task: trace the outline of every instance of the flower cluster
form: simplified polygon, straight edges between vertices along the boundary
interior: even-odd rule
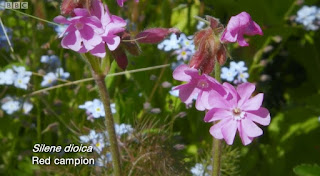
[[[208,74],[212,72],[216,61],[221,65],[226,61],[226,48],[223,43],[232,42],[238,42],[240,46],[248,46],[248,43],[244,40],[243,35],[262,35],[262,31],[258,24],[253,21],[248,13],[243,12],[231,18],[225,30],[224,30],[218,19],[211,17],[207,17],[210,27],[202,30],[195,34],[194,41],[197,50],[188,65],[181,65],[176,68],[173,73],[173,78],[177,80],[187,82],[172,89],[177,90],[181,101],[187,104],[191,104],[194,97],[196,97],[196,109],[200,111],[208,110],[204,119],[205,122],[216,122],[210,129],[210,134],[218,139],[224,139],[228,145],[233,144],[236,132],[239,131],[240,137],[244,145],[248,145],[256,137],[260,136],[263,132],[255,123],[265,126],[270,124],[270,116],[269,111],[265,108],[261,107],[263,99],[263,94],[261,93],[253,97],[251,97],[255,89],[255,85],[250,83],[245,83],[239,84],[240,82],[246,82],[248,77],[247,68],[243,62],[231,62],[230,69],[223,67],[221,77],[229,81],[234,81],[234,77],[238,75],[238,79],[234,82],[239,85],[235,88],[231,84],[227,83],[220,84],[217,80],[213,78]],[[223,33],[219,42],[217,37],[213,31]]]
[[[191,172],[193,176],[209,176],[209,175],[206,171],[204,166],[203,165],[203,164],[198,163],[193,167],[191,168]],[[212,170],[211,166],[209,166],[208,165],[207,170]]]
[[[319,8],[315,6],[304,6],[297,12],[297,16],[295,20],[296,22],[301,24],[308,30],[318,30],[320,26],[320,8]]]
[[[2,104],[1,109],[5,111],[6,113],[10,115],[18,111],[22,110],[22,113],[27,114],[32,110],[33,106],[30,102],[17,99],[13,98],[8,96],[9,97],[6,97],[1,100]]]
[[[99,154],[101,154],[98,159],[97,165],[100,166],[104,166],[109,162],[111,162],[111,156],[109,152],[105,153],[107,154],[102,154],[105,148],[109,146],[110,146],[108,135],[107,131],[101,132],[97,132],[94,130],[90,130],[89,134],[88,135],[84,135],[79,137],[81,143],[87,143],[93,146],[94,151],[95,151]],[[115,131],[118,138],[126,134],[130,135],[133,131],[133,129],[131,125],[127,124],[115,124]]]
[[[30,71],[26,71],[25,67],[21,66],[13,66],[13,69],[10,69],[10,68],[3,72],[0,72],[0,85],[13,85],[18,88],[24,89],[26,90],[28,86],[29,81],[32,74]]]
[[[44,55],[42,56],[41,57],[40,62],[46,64],[47,66],[46,65],[47,74],[43,76],[43,81],[41,82],[41,86],[44,87],[49,87],[55,84],[56,84],[57,80],[60,79],[64,80],[69,78],[70,77],[70,73],[64,71],[64,69],[60,67],[61,63],[59,59],[56,55]]]
[[[246,72],[248,69],[243,61],[241,61],[237,63],[233,61],[231,61],[230,64],[230,68],[226,67],[222,67],[221,72],[221,78],[229,82],[233,82],[234,84],[238,84],[242,83],[247,82],[247,78],[249,77],[249,74]]]
[[[173,62],[173,69],[182,64],[186,61],[189,61],[191,57],[195,52],[195,46],[193,40],[192,41],[193,36],[186,36],[185,34],[181,34],[178,40],[177,35],[173,33],[173,34],[170,35],[169,39],[167,39],[158,44],[158,49],[163,50],[168,52],[173,50],[173,54],[177,56],[177,62]]]
[[[117,16],[110,14],[106,5],[105,5],[99,0],[92,0],[92,7],[90,11],[86,8],[74,8],[73,10],[74,16],[68,19],[62,16],[58,16],[54,18],[54,21],[58,23],[68,25],[67,29],[59,36],[63,37],[61,44],[63,48],[70,49],[80,53],[85,53],[89,52],[93,55],[101,58],[105,57],[106,53],[105,45],[108,45],[109,50],[113,51],[119,46],[120,42],[120,38],[117,34],[124,31],[126,24],[125,20]]]
[[[43,82],[42,80],[41,85],[43,87],[48,87],[54,85],[57,81],[59,79],[65,79],[69,78],[70,74],[71,73],[65,72],[64,72],[63,68],[57,68],[55,72],[51,72],[47,73],[43,78]]]
[[[87,119],[93,121],[94,117],[95,118],[105,117],[105,112],[103,104],[99,99],[95,99],[92,101],[86,101],[85,104],[79,106],[80,109],[85,109],[88,116]],[[113,103],[109,106],[111,107],[111,111],[113,114],[117,112],[116,111],[115,104]]]

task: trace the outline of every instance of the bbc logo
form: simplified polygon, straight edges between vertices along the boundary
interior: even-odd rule
[[[28,2],[5,2],[5,9],[28,9]]]

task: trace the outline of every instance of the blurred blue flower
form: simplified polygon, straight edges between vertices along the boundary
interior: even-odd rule
[[[4,32],[2,27],[0,25],[0,48],[4,48],[7,52],[9,50],[9,46],[6,35],[5,36],[5,32]],[[12,37],[12,30],[10,28],[4,27],[5,30],[9,40],[11,41]],[[13,43],[11,42],[10,42],[11,44]]]
[[[205,26],[205,22],[201,21],[198,21],[196,28],[198,30],[200,30],[204,28]]]
[[[129,134],[133,132],[133,129],[131,125],[129,124],[122,124],[118,125],[120,124],[115,124],[115,131],[118,136],[120,136],[124,134]]]
[[[54,28],[58,36],[61,37],[63,33],[64,33],[68,26],[69,25],[56,25]]]
[[[248,79],[249,75],[246,71],[249,69],[245,66],[245,62],[243,61],[239,61],[238,63],[233,61],[231,61],[230,64],[230,68],[226,67],[222,67],[221,72],[221,79],[223,79],[229,82],[233,82],[234,84],[238,84],[242,83],[247,82],[247,77]]]
[[[320,25],[320,10],[318,7],[314,6],[304,6],[297,12],[297,16],[295,20],[298,23],[303,24],[306,29],[309,30],[318,30]]]
[[[106,166],[106,165],[112,161],[112,157],[110,152],[108,152],[108,153],[104,155],[100,155],[100,156],[97,160],[96,165],[102,167]]]
[[[40,62],[43,63],[48,64],[49,68],[47,69],[50,71],[55,71],[59,66],[60,68],[61,64],[59,57],[58,59],[58,56],[54,55],[43,55],[42,57],[41,55]]]
[[[5,111],[6,113],[10,115],[19,110],[20,108],[20,102],[15,100],[14,99],[10,97],[7,97],[3,99],[2,98],[2,102],[4,102],[1,107],[1,109]]]
[[[56,71],[56,73],[55,73],[58,78],[65,79],[69,78],[70,74],[71,73],[65,72],[64,72],[63,68],[57,68]]]
[[[53,85],[57,82],[57,75],[55,73],[51,72],[47,73],[47,74],[43,76],[43,81],[41,82],[41,86],[44,87],[49,87]]]
[[[193,176],[209,176],[209,174],[204,172],[206,171],[205,170],[203,164],[198,163],[193,167],[191,168],[191,172]]]
[[[236,70],[234,68],[230,68],[230,69],[226,67],[222,67],[221,72],[221,79],[227,80],[227,81],[231,82],[235,79],[234,78],[237,74]]]
[[[179,49],[180,47],[179,43],[180,43],[178,39],[177,38],[176,34],[171,34],[170,38],[165,40],[158,44],[158,49],[166,51],[170,51],[172,50]]]

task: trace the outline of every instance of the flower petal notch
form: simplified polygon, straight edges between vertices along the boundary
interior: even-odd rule
[[[243,47],[245,46],[249,46],[249,45],[245,40],[243,36],[243,35],[247,35],[251,36],[256,35],[263,35],[263,33],[259,25],[251,19],[251,16],[246,12],[242,12],[236,16],[232,16],[228,23],[228,24],[222,35],[221,40],[221,41],[225,43],[232,42],[238,42],[239,45]]]

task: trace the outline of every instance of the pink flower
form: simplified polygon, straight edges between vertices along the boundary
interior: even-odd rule
[[[95,51],[96,55],[100,57],[104,57],[106,52],[105,49],[105,44],[108,46],[109,50],[113,51],[119,46],[120,42],[120,37],[115,34],[117,34],[124,31],[124,27],[126,26],[126,21],[124,20],[120,17],[113,15],[110,14],[107,5],[103,5],[103,3],[102,2],[98,0],[94,0],[92,4],[92,8],[91,13],[97,17],[101,21],[104,31],[104,32],[101,36],[103,40],[95,49],[97,49]]]
[[[61,43],[63,48],[71,49],[77,52],[82,53],[90,52],[91,54],[103,58],[106,54],[105,45],[108,45],[109,50],[113,51],[119,46],[120,42],[120,37],[115,34],[125,31],[126,22],[121,18],[117,16],[110,14],[106,5],[104,6],[100,0],[93,0],[92,4],[91,13],[85,8],[77,8],[72,12],[76,15],[68,20],[62,16],[57,16],[54,20],[55,22],[69,25],[65,31],[63,32],[61,36],[65,35]]]
[[[255,89],[255,85],[250,83],[244,83],[240,85],[236,89],[228,83],[223,84],[228,93],[225,97],[222,96],[214,91],[210,92],[209,99],[209,104],[213,109],[209,110],[204,119],[205,122],[211,122],[220,121],[214,125],[210,129],[210,134],[218,139],[224,139],[228,145],[234,144],[233,143],[237,129],[243,144],[246,145],[250,144],[254,138],[259,136],[263,134],[263,132],[255,123],[262,124],[260,125],[266,126],[270,124],[270,116],[269,111],[265,108],[261,107],[263,99],[263,93],[260,93],[255,96],[250,98]]]
[[[89,16],[89,12],[85,9],[75,8],[74,12],[76,16],[69,19],[66,19],[66,18],[62,16],[58,16],[54,18],[54,21],[58,23],[65,24],[69,25],[66,29],[60,36],[61,37],[65,34],[66,34],[62,40],[61,44],[63,48],[70,49],[75,51],[80,52],[80,50],[91,50],[103,41],[101,35],[103,32],[102,24],[98,18],[94,16]]]
[[[232,16],[228,23],[228,24],[222,35],[221,40],[223,42],[235,42],[237,41],[240,46],[247,46],[249,45],[245,40],[243,37],[244,34],[252,36],[253,35],[263,35],[263,33],[259,25],[251,19],[251,16],[246,12],[242,12],[236,16]]]
[[[179,96],[181,100],[182,101],[187,104],[188,104],[192,103],[192,99],[196,96],[197,96],[196,104],[196,108],[201,111],[208,109],[211,107],[208,102],[209,93],[212,92],[216,92],[216,94],[221,94],[222,96],[226,93],[223,88],[218,81],[211,77],[206,74],[199,75],[198,70],[193,68],[191,68],[186,65],[180,65],[174,70],[173,74],[173,78],[180,81],[185,81],[189,83],[187,83],[176,87],[172,90],[179,90]]]
[[[124,2],[128,0],[117,0],[118,5],[121,7],[123,7]],[[139,0],[136,0],[134,1],[139,2]]]

